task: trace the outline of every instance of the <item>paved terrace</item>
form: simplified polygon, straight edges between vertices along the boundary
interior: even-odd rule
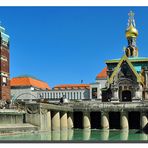
[[[148,111],[148,102],[119,102],[115,103],[109,102],[104,103],[96,101],[84,101],[82,102],[71,102],[66,104],[54,103],[50,104],[40,103],[40,108],[47,109],[62,111],[71,111],[69,112],[78,111],[87,111],[91,112],[96,111],[121,111],[125,110],[132,111]]]

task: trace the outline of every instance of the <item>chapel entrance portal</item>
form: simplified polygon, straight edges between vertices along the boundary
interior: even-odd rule
[[[123,102],[132,101],[131,95],[131,91],[127,90],[123,91],[122,92],[122,100]]]

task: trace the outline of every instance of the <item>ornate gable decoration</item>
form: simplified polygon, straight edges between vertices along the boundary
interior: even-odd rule
[[[144,83],[141,78],[141,77],[136,71],[134,67],[130,61],[125,54],[120,60],[118,64],[115,68],[114,71],[108,80],[109,84],[112,84],[114,80],[114,78],[119,72],[123,62],[126,62],[129,67],[135,76],[137,80],[137,82],[142,83],[140,84],[144,85]]]

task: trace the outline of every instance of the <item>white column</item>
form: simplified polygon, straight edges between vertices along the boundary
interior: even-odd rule
[[[90,99],[92,99],[92,87],[90,87]]]
[[[102,97],[101,84],[99,84],[99,86],[97,88],[97,99],[101,101]]]
[[[61,115],[60,126],[62,130],[65,129],[67,129],[68,125],[67,127],[67,112],[61,112]]]
[[[67,120],[68,124],[68,128],[71,129],[74,127],[73,118],[73,112],[68,112],[68,122]]]
[[[129,129],[128,116],[128,112],[124,112],[126,111],[122,112],[121,111],[120,118],[120,123],[121,129]]]
[[[77,92],[75,92],[75,99],[77,100],[78,99],[77,96]]]
[[[84,99],[84,92],[81,92],[81,99]]]
[[[141,112],[141,123],[140,121],[141,125],[140,124],[141,128],[142,130],[146,125],[148,122],[147,116],[145,112]]]
[[[47,113],[47,130],[51,130],[51,112],[49,110]]]
[[[109,129],[109,121],[108,112],[101,112],[101,125],[102,129]]]
[[[72,90],[72,99],[74,99],[74,92]]]
[[[83,128],[86,129],[88,128],[89,130],[91,127],[90,116],[90,112],[83,112]]]
[[[52,122],[51,120],[52,130],[60,130],[60,113],[57,111],[53,111]]]

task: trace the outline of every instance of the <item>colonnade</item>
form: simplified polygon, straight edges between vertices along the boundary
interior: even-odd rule
[[[120,122],[120,129],[128,130],[129,128],[128,112],[129,111],[123,111],[121,112],[120,113],[120,121],[113,121],[116,122]],[[102,112],[101,113],[101,118],[100,120],[102,121],[97,121],[101,123],[101,129],[108,129],[110,128],[110,124],[108,123],[110,123],[109,118],[109,112],[104,111]],[[90,112],[83,112],[83,129],[91,128],[91,121]],[[144,128],[148,122],[147,113],[145,112],[140,112],[140,129]]]
[[[41,122],[44,124],[43,122],[48,122],[46,123],[47,127],[42,130],[46,130],[44,129],[48,130],[57,130],[72,129],[74,127],[73,118],[73,114],[72,112],[58,111],[53,110],[53,111],[48,110],[46,114],[47,119],[48,120],[44,121]],[[42,124],[41,125],[42,127]]]
[[[42,112],[38,117],[37,114],[29,114],[27,115],[31,115],[29,119],[28,117],[28,122],[33,124],[36,123],[36,125],[40,126],[40,129],[43,130],[59,130],[70,129],[75,128],[74,122],[75,118],[73,117],[75,117],[73,112],[60,111],[56,110],[47,110],[46,112]],[[121,121],[114,121],[114,119],[110,120],[110,116],[112,118],[113,116],[109,114],[111,112],[106,111],[102,111],[101,114],[102,115],[98,118],[96,118],[95,122],[97,122],[101,125],[101,129],[110,129],[110,126],[111,122],[118,122],[120,125],[120,129],[129,129],[129,119],[128,115],[129,115],[128,111],[121,111],[120,114],[117,114],[120,116],[119,120]],[[82,128],[85,129],[91,129],[92,127],[91,123],[95,121],[91,121],[91,112],[87,111],[83,111],[80,117],[78,113],[77,118],[83,118],[80,120],[78,120],[78,122],[82,122]],[[140,114],[140,123],[136,123],[141,125],[140,126],[141,129],[145,127],[148,122],[147,113],[145,112],[139,112]]]

